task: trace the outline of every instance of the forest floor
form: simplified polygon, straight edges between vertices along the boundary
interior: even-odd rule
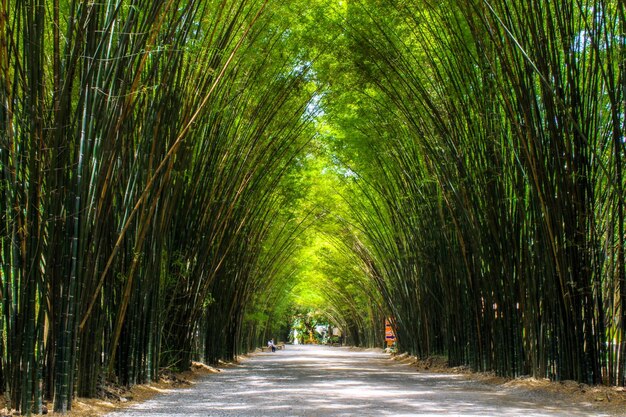
[[[119,411],[147,401],[156,396],[174,392],[176,389],[193,386],[197,380],[211,374],[220,372],[222,370],[199,363],[193,362],[191,370],[178,373],[167,371],[162,372],[158,381],[148,384],[138,385],[128,388],[111,385],[99,389],[99,398],[79,398],[72,402],[72,410],[65,414],[46,412],[49,417],[98,417],[114,411]],[[8,409],[6,399],[0,397],[0,417],[19,415]],[[45,409],[52,411],[52,404],[45,404]],[[227,368],[233,364],[225,363],[222,365]]]
[[[401,354],[392,359],[378,350],[371,350],[288,345],[286,349],[275,353],[258,353],[244,358],[237,364],[224,364],[222,371],[196,363],[193,370],[182,374],[164,373],[160,383],[139,386],[126,390],[110,387],[103,391],[103,399],[78,399],[68,417],[131,417],[168,416],[254,416],[258,415],[289,416],[419,415],[508,416],[626,416],[626,391],[620,388],[593,387],[570,381],[557,383],[529,378],[505,379],[482,373],[471,373],[465,367],[451,368],[445,367],[445,359],[436,357],[423,361]],[[0,416],[10,415],[0,404]]]
[[[445,357],[434,356],[424,360],[403,354],[392,356],[394,360],[412,367],[419,372],[460,374],[469,379],[483,384],[487,384],[507,389],[514,389],[527,392],[527,396],[547,399],[554,398],[565,400],[572,404],[584,406],[590,406],[594,409],[612,416],[626,416],[626,387],[593,386],[569,380],[557,382],[529,377],[510,378],[498,377],[493,373],[485,372],[472,372],[467,366],[449,367]]]

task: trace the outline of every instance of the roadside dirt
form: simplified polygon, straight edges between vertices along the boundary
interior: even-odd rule
[[[461,374],[470,379],[483,383],[501,387],[505,389],[527,390],[529,396],[533,396],[538,399],[558,396],[567,400],[573,404],[590,405],[599,410],[618,416],[626,416],[626,389],[622,387],[592,386],[569,380],[565,381],[555,382],[548,379],[539,379],[530,377],[510,378],[498,377],[493,373],[472,372],[469,367],[448,367],[446,358],[441,356],[434,356],[423,360],[404,354],[392,356],[394,360],[413,366],[421,372]]]
[[[158,395],[168,393],[175,389],[194,385],[199,378],[207,375],[222,372],[218,369],[200,363],[192,362],[192,370],[180,373],[162,372],[159,381],[148,384],[136,385],[130,388],[109,385],[100,389],[101,398],[77,398],[72,404],[72,410],[65,415],[52,412],[52,404],[45,404],[46,409],[51,411],[47,415],[53,417],[99,417],[111,412],[123,410],[137,404],[145,402]],[[17,415],[15,410],[8,410],[6,399],[0,398],[0,417]]]

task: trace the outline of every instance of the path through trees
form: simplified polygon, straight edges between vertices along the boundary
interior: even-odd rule
[[[389,356],[376,352],[314,346],[288,346],[286,350],[252,356],[236,367],[224,369],[220,374],[210,375],[189,388],[174,390],[130,409],[110,414],[105,417],[146,417],[169,416],[173,417],[272,416],[484,416],[572,417],[604,414],[588,406],[575,406],[557,396],[535,394],[522,390],[503,390],[466,379],[462,375],[417,373],[414,368],[391,360]]]
[[[252,350],[271,338],[287,341],[294,323],[303,324],[310,339],[317,339],[312,323],[331,323],[346,344],[382,346],[385,319],[392,321],[399,350],[416,356],[444,355],[452,366],[462,365],[506,377],[528,376],[614,386],[626,386],[626,274],[625,159],[626,21],[623,0],[453,0],[431,1],[363,0],[1,0],[0,5],[0,394],[22,414],[41,413],[44,402],[61,413],[70,409],[75,396],[95,397],[104,383],[134,385],[157,379],[162,369],[186,370],[194,359],[212,364]]]

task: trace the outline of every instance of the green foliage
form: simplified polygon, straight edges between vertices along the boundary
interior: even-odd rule
[[[354,247],[397,323],[400,348],[416,354],[447,353],[451,364],[468,364],[509,376],[530,373],[536,376],[624,384],[623,346],[617,347],[626,323],[622,310],[623,278],[623,209],[622,204],[623,114],[608,109],[623,109],[623,89],[615,75],[624,70],[617,65],[621,48],[609,46],[623,24],[623,8],[604,2],[555,3],[498,1],[418,3],[383,1],[350,3],[345,19],[346,35],[334,59],[342,63],[344,72],[336,80],[332,71],[317,73],[332,90],[325,94],[327,119],[336,132],[329,141],[338,161],[355,172],[350,202],[358,240]]]
[[[127,385],[154,380],[163,366],[185,369],[194,358],[214,362],[249,351],[270,338],[286,340],[295,316],[306,330],[319,318],[340,328],[351,344],[373,346],[382,343],[384,317],[394,319],[400,349],[423,356],[445,353],[453,365],[462,364],[508,376],[523,374],[623,386],[626,380],[626,318],[624,186],[624,3],[600,1],[557,2],[489,0],[470,2],[196,0],[79,2],[71,0],[2,2],[0,18],[0,390],[22,414],[38,413],[44,400],[54,401],[55,411],[67,412],[75,395],[94,396],[105,378]]]

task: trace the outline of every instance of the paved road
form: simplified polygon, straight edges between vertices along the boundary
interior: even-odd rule
[[[542,398],[521,390],[507,390],[466,380],[460,375],[420,373],[406,365],[390,360],[387,355],[374,352],[353,351],[348,349],[304,346],[287,346],[286,350],[255,355],[240,365],[226,369],[220,374],[209,375],[189,388],[175,390],[127,410],[111,414],[106,417],[165,417],[250,416],[474,416],[579,416],[602,415],[590,408],[576,407],[546,395]]]

